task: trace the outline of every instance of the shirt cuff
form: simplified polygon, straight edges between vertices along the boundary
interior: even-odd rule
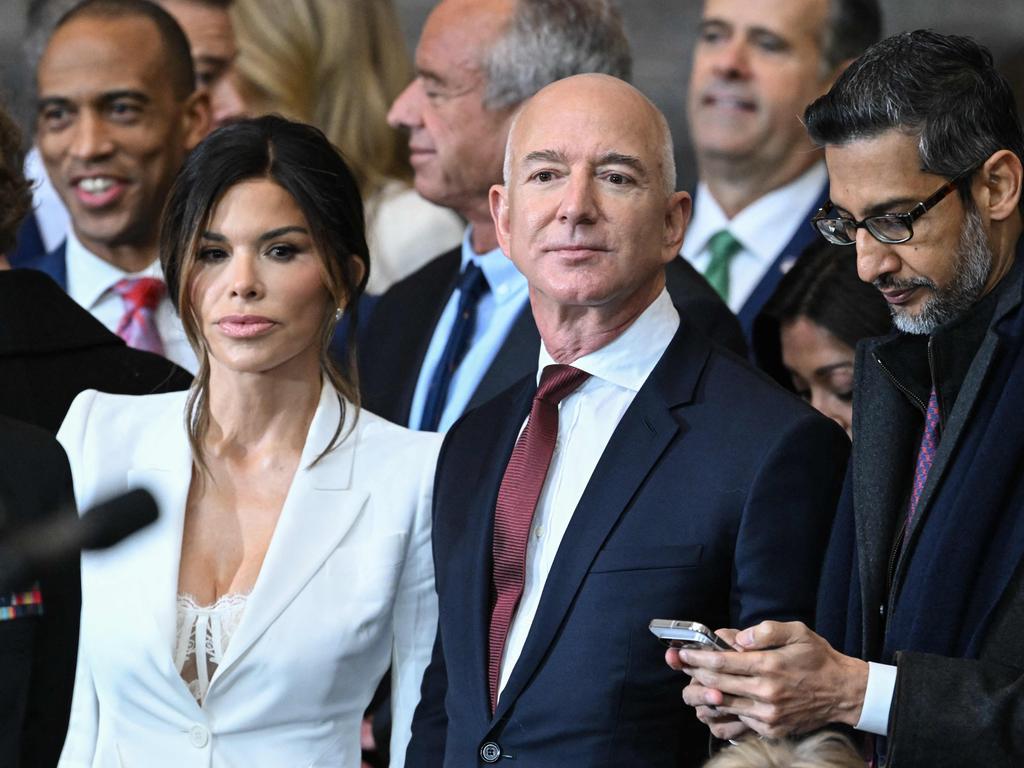
[[[869,662],[869,669],[864,701],[861,716],[855,727],[858,730],[884,736],[887,734],[888,721],[895,688],[897,673],[897,666]]]

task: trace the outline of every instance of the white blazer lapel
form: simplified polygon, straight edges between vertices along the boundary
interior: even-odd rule
[[[354,409],[347,404],[343,439],[339,446],[314,466],[309,467],[328,445],[336,430],[341,413],[337,394],[331,385],[325,382],[318,407],[309,430],[298,468],[287,495],[264,561],[241,621],[211,681],[211,691],[216,682],[252,645],[289,605],[340,543],[365,508],[369,495],[367,491],[351,489],[352,471],[357,433],[352,428]]]
[[[135,575],[133,588],[139,599],[139,608],[154,619],[161,650],[166,649],[167,662],[172,666],[176,627],[176,600],[185,510],[192,473],[192,455],[182,419],[182,407],[167,408],[148,428],[134,465],[127,471],[127,488],[141,487],[153,494],[160,512],[156,523],[139,533],[131,549],[132,555],[141,561],[129,571]]]

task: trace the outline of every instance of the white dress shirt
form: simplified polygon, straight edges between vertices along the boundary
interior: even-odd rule
[[[467,351],[451,379],[446,403],[437,430],[443,433],[462,415],[528,299],[528,287],[526,279],[498,247],[484,254],[476,254],[471,245],[471,228],[467,228],[463,240],[460,273],[472,259],[483,272],[489,288],[478,300],[474,331]],[[435,328],[421,367],[410,410],[409,427],[420,429],[430,383],[454,325],[460,296],[456,290],[448,300]]]
[[[827,171],[823,161],[817,163],[793,181],[766,194],[749,205],[730,220],[712,195],[704,182],[699,183],[695,197],[693,218],[687,230],[681,253],[702,275],[710,262],[709,240],[718,232],[728,229],[743,247],[731,260],[729,266],[729,298],[727,304],[737,314],[800,226],[810,227],[806,214],[818,199],[827,180]]]
[[[897,666],[869,662],[869,670],[864,702],[860,719],[856,725],[855,729],[879,735],[886,735],[891,705],[894,694],[897,672]]]
[[[663,291],[623,334],[606,346],[574,361],[573,366],[592,375],[559,404],[558,436],[546,479],[534,514],[527,546],[524,588],[518,608],[510,626],[503,653],[499,690],[504,688],[523,649],[541,598],[547,578],[565,532],[603,452],[622,417],[660,359],[680,325],[680,318],[667,291]],[[542,343],[539,357],[538,378],[545,367],[555,363]]]
[[[141,277],[154,277],[164,279],[158,259],[145,269],[137,273],[127,273],[89,251],[76,237],[73,230],[69,230],[66,245],[67,291],[71,298],[87,310],[110,330],[115,333],[125,310],[122,298],[110,288],[121,279]],[[186,337],[180,320],[169,299],[165,294],[155,312],[155,323],[164,346],[165,357],[192,373],[196,372],[198,365],[197,359]]]

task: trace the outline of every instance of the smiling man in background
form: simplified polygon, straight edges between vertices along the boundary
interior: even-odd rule
[[[58,23],[47,45],[37,73],[39,103],[36,140],[49,177],[71,216],[72,228],[64,245],[24,265],[48,273],[80,304],[134,347],[163,354],[191,371],[197,363],[167,297],[157,260],[157,237],[160,213],[166,194],[187,152],[206,134],[209,124],[208,96],[196,92],[188,42],[177,23],[161,8],[144,0],[90,0],[76,7]]]
[[[753,320],[787,270],[814,236],[807,222],[824,201],[828,179],[821,150],[811,144],[799,117],[809,102],[826,91],[842,69],[881,35],[878,0],[706,0],[694,55],[688,94],[688,118],[700,174],[692,220],[681,254],[703,274],[738,317],[749,339]]]

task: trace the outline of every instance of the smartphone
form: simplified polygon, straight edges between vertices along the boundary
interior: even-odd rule
[[[649,623],[649,630],[671,648],[688,648],[700,650],[733,650],[728,644],[711,630],[701,623],[686,621],[655,619]]]

